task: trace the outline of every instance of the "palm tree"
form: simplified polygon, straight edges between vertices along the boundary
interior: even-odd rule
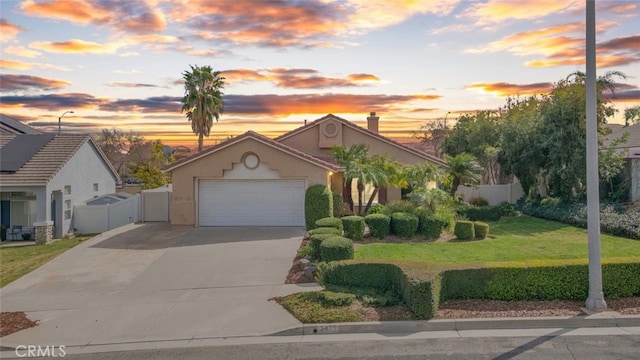
[[[474,155],[464,152],[455,156],[446,156],[445,159],[449,167],[449,172],[453,178],[451,192],[451,196],[454,196],[460,184],[472,184],[474,185],[480,183],[482,177],[481,173],[483,169],[479,164]]]
[[[222,91],[224,87],[224,77],[220,76],[220,71],[213,71],[210,66],[196,66],[190,65],[191,71],[187,71],[183,72],[185,94],[182,101],[182,108],[181,112],[186,113],[187,120],[191,122],[192,131],[198,136],[198,152],[202,151],[203,141],[204,136],[208,137],[213,123],[213,118],[217,122],[223,110]]]
[[[339,146],[333,146],[330,153],[340,166],[344,167],[343,184],[343,194],[346,195],[346,200],[352,212],[354,208],[354,204],[351,192],[353,179],[358,178],[361,174],[360,167],[362,161],[367,157],[368,147],[363,144],[355,144],[349,147]]]
[[[362,176],[358,178],[359,204],[361,215],[366,215],[370,209],[373,201],[381,187],[385,187],[392,184],[392,183],[397,177],[400,167],[398,163],[384,156],[376,155],[366,160],[365,165],[364,163]],[[365,209],[362,211],[362,194],[364,191],[364,186],[360,187],[360,182],[372,185],[374,189],[367,202]]]

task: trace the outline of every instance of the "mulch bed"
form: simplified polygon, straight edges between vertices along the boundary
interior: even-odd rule
[[[0,337],[6,336],[15,332],[33,327],[37,325],[37,322],[29,319],[24,312],[0,312]]]

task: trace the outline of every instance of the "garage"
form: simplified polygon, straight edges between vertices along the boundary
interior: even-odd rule
[[[198,181],[198,226],[304,226],[304,201],[306,185],[304,180],[255,180],[203,180]]]

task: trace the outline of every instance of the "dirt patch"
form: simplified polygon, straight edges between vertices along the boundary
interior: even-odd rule
[[[26,329],[36,326],[37,322],[29,319],[24,312],[0,312],[0,338],[10,334]]]

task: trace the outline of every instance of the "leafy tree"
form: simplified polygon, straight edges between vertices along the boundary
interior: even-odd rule
[[[629,133],[624,133],[622,136],[612,141],[604,150],[599,153],[599,173],[601,181],[606,182],[609,186],[609,191],[606,197],[611,197],[615,194],[613,183],[613,179],[621,173],[625,165],[624,152],[617,151],[617,147],[628,140]]]
[[[361,215],[366,215],[371,207],[374,199],[378,193],[380,188],[388,186],[395,177],[395,174],[398,173],[399,164],[391,160],[385,156],[377,155],[365,160],[362,177],[358,177],[359,208],[361,211]],[[360,184],[369,184],[373,186],[373,191],[368,200],[364,211],[362,211],[362,204],[360,200],[365,187]]]
[[[451,130],[447,125],[447,119],[445,115],[445,118],[427,121],[427,123],[421,126],[420,131],[415,133],[414,137],[418,138],[423,146],[430,149],[436,157],[441,158],[443,154],[442,148],[451,131]]]
[[[445,159],[449,168],[449,172],[452,178],[451,196],[454,196],[460,184],[466,185],[467,184],[474,185],[480,183],[482,177],[481,173],[483,169],[472,154],[466,153],[462,153],[455,156],[446,156]]]
[[[218,121],[221,113],[223,112],[222,90],[224,87],[224,77],[220,77],[221,71],[214,72],[210,66],[194,66],[190,65],[191,71],[187,71],[183,72],[185,94],[182,101],[182,112],[186,114],[187,119],[191,122],[192,131],[198,136],[198,152],[202,151],[203,141],[204,136],[209,136],[214,119]]]
[[[172,160],[171,158],[167,159],[163,150],[163,146],[162,141],[158,140],[152,143],[152,151],[150,159],[145,162],[136,164],[132,166],[132,172],[135,177],[143,183],[142,189],[150,189],[159,187],[167,183],[167,176],[159,169],[163,166],[167,164],[167,162]]]
[[[339,146],[335,146],[331,148],[330,154],[340,166],[344,167],[343,184],[343,194],[346,194],[346,201],[352,213],[354,209],[354,201],[351,194],[352,183],[354,179],[361,175],[361,164],[364,158],[366,158],[368,151],[368,147],[363,144],[355,144],[349,147]]]
[[[104,128],[96,139],[98,145],[114,167],[121,177],[127,177],[130,165],[135,162],[139,162],[142,157],[140,151],[144,143],[144,138],[140,135],[132,131],[126,133],[119,129],[115,128],[110,129]]]
[[[635,123],[640,121],[640,105],[637,105],[630,108],[624,109],[625,126],[629,126],[634,124]]]

